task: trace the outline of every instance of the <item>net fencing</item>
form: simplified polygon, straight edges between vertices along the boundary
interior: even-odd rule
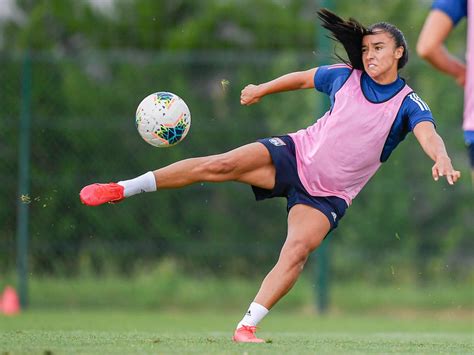
[[[108,51],[87,53],[74,58],[34,52],[29,65],[22,56],[4,55],[0,58],[0,81],[4,83],[0,100],[0,155],[0,266],[4,274],[15,273],[18,204],[27,204],[29,212],[29,269],[32,274],[73,277],[87,270],[97,275],[113,272],[122,275],[133,275],[135,270],[171,257],[189,274],[234,275],[265,274],[276,261],[286,233],[285,200],[275,200],[256,203],[249,187],[236,183],[198,184],[181,189],[141,195],[119,204],[91,208],[81,205],[77,193],[88,183],[128,179],[181,159],[224,152],[262,137],[284,134],[311,125],[325,103],[312,90],[285,93],[267,97],[258,105],[244,107],[239,104],[240,91],[246,84],[264,82],[284,73],[314,66],[315,56],[292,52],[239,53],[226,51],[204,52],[164,52]],[[439,118],[438,129],[445,139],[454,161],[463,171],[465,177],[456,188],[430,182],[431,164],[413,138],[402,144],[355,201],[337,231],[330,236],[332,275],[342,280],[373,278],[374,282],[392,280],[395,269],[409,279],[436,280],[440,278],[466,280],[472,276],[472,238],[473,234],[472,197],[467,160],[462,141],[459,122],[462,114],[460,91],[448,79],[434,78],[416,60],[404,73],[411,85],[422,89],[424,98]],[[135,108],[144,97],[155,91],[171,91],[183,98],[191,110],[192,127],[184,142],[170,149],[157,149],[146,144],[139,136],[134,125]],[[29,195],[19,195],[19,153],[22,112],[30,112]],[[22,81],[29,72],[31,87],[22,87]]]

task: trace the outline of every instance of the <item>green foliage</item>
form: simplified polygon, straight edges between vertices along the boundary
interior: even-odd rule
[[[316,10],[316,4],[312,1],[302,0],[287,2],[263,0],[257,2],[248,0],[217,1],[213,0],[197,1],[188,0],[184,1],[116,0],[111,7],[99,12],[87,1],[61,0],[38,0],[29,5],[18,0],[19,8],[28,14],[26,24],[9,23],[5,32],[9,35],[8,48],[14,48],[55,49],[75,52],[80,49],[89,48],[126,48],[182,50],[199,49],[221,49],[225,48],[242,49],[312,48],[313,43],[314,19],[312,15]]]
[[[175,258],[165,257],[158,263],[151,264],[139,261],[133,270],[125,276],[117,270],[115,263],[108,263],[99,276],[96,270],[98,261],[83,255],[80,259],[80,274],[74,277],[45,276],[40,273],[33,273],[30,278],[30,308],[34,310],[43,309],[90,309],[155,310],[166,311],[178,309],[182,311],[211,310],[229,311],[240,310],[253,297],[260,284],[260,274],[249,277],[228,276],[224,277],[203,273],[190,274],[184,265],[180,265]],[[407,276],[410,270],[395,266],[387,270],[392,282],[375,282],[369,276],[349,279],[337,278],[332,282],[329,315],[340,312],[358,314],[377,313],[395,314],[399,312],[429,312],[433,314],[451,313],[455,316],[468,318],[474,310],[474,300],[472,296],[472,279],[465,282],[454,280],[444,280],[432,281],[420,288]],[[288,295],[275,307],[275,311],[314,312],[314,278],[309,270],[303,275]],[[6,275],[2,284],[14,284],[13,277]]]
[[[332,48],[325,51],[314,43],[321,30],[315,23],[316,1],[143,1],[117,0],[110,9],[99,11],[87,1],[59,0],[17,1],[26,21],[9,21],[2,27],[4,40],[0,69],[0,80],[4,83],[0,97],[0,152],[2,158],[0,164],[0,267],[6,270],[14,269],[17,192],[18,119],[21,105],[22,49],[32,49],[32,105],[30,227],[30,268],[40,274],[79,275],[85,258],[90,260],[94,273],[103,274],[112,264],[116,273],[128,275],[143,263],[169,256],[174,257],[192,274],[210,274],[263,275],[275,261],[284,238],[286,218],[284,201],[264,201],[255,206],[250,188],[233,183],[221,185],[201,184],[177,190],[139,196],[117,205],[87,208],[79,204],[78,193],[81,187],[92,182],[126,179],[184,158],[223,152],[265,136],[283,134],[308,126],[325,109],[318,95],[311,91],[283,93],[265,98],[260,104],[250,107],[239,106],[240,91],[246,84],[264,82],[284,73],[333,62]],[[456,187],[430,181],[431,163],[412,137],[403,143],[353,203],[331,240],[335,275],[344,280],[363,277],[382,283],[392,282],[391,270],[404,270],[403,278],[412,282],[448,278],[468,281],[472,276],[472,256],[465,252],[473,247],[472,193],[466,156],[461,138],[462,92],[454,83],[419,60],[412,51],[411,60],[402,73],[408,82],[431,107],[454,162],[464,176]],[[167,150],[153,149],[140,140],[133,122],[136,107],[143,97],[157,90],[173,91],[183,97],[190,107],[193,120],[190,134],[182,144]],[[381,1],[368,0],[363,7],[355,1],[336,1],[333,9],[345,17],[353,16],[368,24],[384,20],[394,22],[404,31],[412,49],[428,9],[423,1]],[[465,38],[461,28],[452,35],[447,45],[457,53],[463,52]]]

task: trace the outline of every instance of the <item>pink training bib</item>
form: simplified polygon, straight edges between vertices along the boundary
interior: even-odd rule
[[[336,196],[342,198],[349,205],[362,188],[375,173],[381,165],[380,158],[383,148],[393,123],[404,99],[413,90],[406,85],[393,97],[387,101],[380,103],[373,103],[367,100],[362,91],[360,83],[362,71],[358,70],[353,70],[346,82],[336,94],[332,112],[329,111],[313,125],[309,127],[290,134],[295,143],[298,174],[303,185],[312,196]]]

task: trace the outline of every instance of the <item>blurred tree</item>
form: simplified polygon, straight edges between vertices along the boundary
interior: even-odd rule
[[[99,271],[109,259],[123,272],[131,272],[137,255],[146,260],[173,253],[192,269],[198,263],[215,271],[246,270],[247,260],[253,258],[263,271],[273,263],[284,235],[285,214],[283,201],[267,202],[253,207],[250,190],[242,186],[205,184],[180,190],[147,195],[110,208],[86,209],[78,204],[77,194],[81,186],[93,180],[110,180],[120,177],[126,178],[185,157],[221,152],[268,135],[282,134],[311,124],[314,120],[315,93],[310,91],[277,95],[266,98],[262,104],[247,108],[240,108],[238,98],[243,85],[266,81],[283,73],[313,66],[316,54],[332,64],[334,53],[320,53],[315,46],[315,30],[322,30],[314,21],[318,2],[311,0],[226,0],[133,0],[114,0],[109,7],[98,7],[85,0],[16,0],[23,17],[4,23],[0,78],[5,85],[0,98],[0,117],[9,123],[0,132],[4,168],[1,173],[0,198],[12,201],[16,160],[14,148],[17,144],[14,119],[18,114],[18,54],[28,46],[33,52],[33,193],[31,205],[33,261],[37,271],[58,272],[58,264],[68,273],[77,273],[85,254]],[[376,274],[367,263],[367,258],[384,270],[395,262],[391,255],[395,250],[423,274],[429,273],[435,260],[456,260],[472,242],[472,194],[468,182],[452,188],[430,182],[431,164],[412,137],[398,149],[355,201],[334,237],[339,277],[356,277],[355,271],[371,273],[383,280],[390,280],[391,273]],[[184,144],[163,153],[151,149],[138,139],[133,126],[134,108],[145,95],[158,89],[178,92],[189,104],[194,119],[191,133]],[[460,128],[462,90],[446,78],[435,74],[412,53],[409,65],[401,72],[411,85],[430,105],[437,120],[438,129],[446,139],[457,166],[464,166]],[[346,17],[352,16],[367,24],[385,20],[394,23],[404,31],[410,44],[414,44],[428,8],[428,1],[390,1],[368,0],[363,3],[347,0],[335,2],[335,11]],[[15,226],[14,211],[12,207],[0,211],[6,222],[0,228],[0,233],[12,240]],[[464,49],[462,28],[454,33],[449,44],[459,52]],[[257,245],[249,252],[247,244]]]
[[[159,49],[188,50],[199,49],[204,50],[224,48],[270,50],[287,48],[300,50],[314,48],[314,15],[316,7],[315,1],[303,0],[287,2],[264,0],[256,2],[248,0],[217,1],[207,0],[203,1],[167,0],[156,1],[144,0],[116,0],[111,3],[111,8],[99,10],[88,1],[60,0],[37,0],[32,3],[26,0],[18,0],[17,4],[22,13],[27,14],[25,23],[12,21],[5,27],[5,34],[8,39],[5,44],[6,49],[23,48],[27,44],[34,49],[53,49],[61,53],[89,48],[138,48],[142,50]]]

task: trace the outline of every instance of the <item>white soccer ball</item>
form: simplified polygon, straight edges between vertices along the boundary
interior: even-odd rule
[[[136,112],[136,126],[139,133],[146,142],[156,147],[170,147],[182,141],[188,133],[191,125],[191,117],[189,109],[185,102],[178,96],[169,92],[156,92],[144,98],[139,105]]]

